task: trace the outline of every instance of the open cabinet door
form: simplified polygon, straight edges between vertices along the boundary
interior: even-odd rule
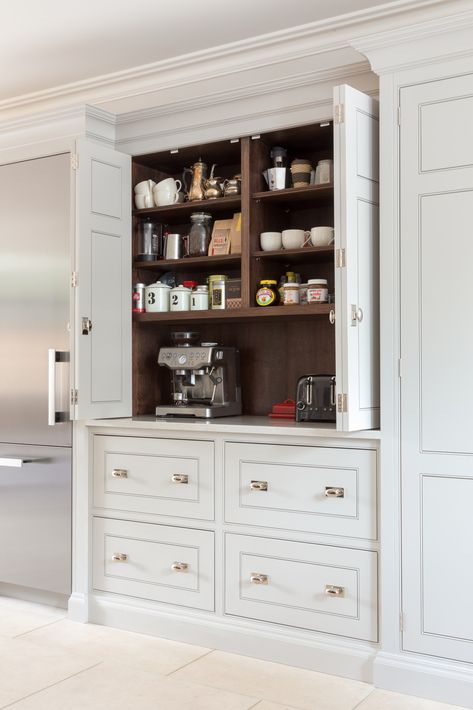
[[[335,239],[336,257],[335,261],[337,392],[337,429],[348,432],[379,427],[379,157],[379,132],[378,105],[375,100],[347,85],[335,87],[334,154],[335,215]]]
[[[131,308],[130,304],[131,282],[131,160],[129,156],[81,139],[77,144],[76,200],[76,242],[75,249],[77,282],[75,293],[74,369],[76,401],[72,409],[74,419],[84,419],[131,416]]]

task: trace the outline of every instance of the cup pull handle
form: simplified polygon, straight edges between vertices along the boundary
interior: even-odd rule
[[[254,584],[263,585],[268,585],[269,581],[269,579],[268,575],[263,574],[259,573],[251,573],[250,578],[250,582]]]
[[[345,592],[345,588],[341,586],[333,585],[326,585],[325,588],[325,594],[333,597],[338,596],[336,597],[344,596]]]
[[[344,498],[344,488],[340,487],[326,487],[325,490],[325,496],[331,498]]]
[[[126,562],[128,559],[128,555],[124,553],[116,553],[112,554],[112,561],[117,562]]]
[[[173,474],[171,478],[172,482],[180,484],[188,484],[189,482],[189,476],[186,474]]]
[[[251,490],[260,491],[267,491],[268,489],[268,485],[267,481],[262,481],[252,480],[250,483],[250,488]]]
[[[178,561],[171,563],[171,569],[174,571],[179,571],[181,572],[188,571],[189,566],[188,563],[182,562],[176,562]]]

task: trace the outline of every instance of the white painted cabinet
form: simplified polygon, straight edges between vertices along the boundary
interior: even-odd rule
[[[473,78],[472,74],[401,89],[401,345],[402,367],[401,392],[401,444],[403,529],[402,536],[404,632],[403,649],[465,661],[473,662],[473,619],[471,611],[471,591],[473,584],[471,556],[473,494],[472,379],[473,343],[471,316],[473,309],[473,280],[471,274],[473,255]]]
[[[334,160],[336,265],[335,272],[336,308],[336,365],[338,405],[337,410],[337,429],[344,431],[371,429],[379,426],[379,227],[379,137],[378,105],[375,100],[345,84],[335,88]]]
[[[129,156],[85,140],[79,140],[77,145],[76,198],[76,240],[75,269],[77,276],[75,307],[74,388],[77,393],[77,402],[72,408],[73,419],[131,416],[131,309],[130,304],[131,278],[131,160]]]

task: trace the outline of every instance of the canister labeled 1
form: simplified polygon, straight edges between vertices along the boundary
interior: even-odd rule
[[[170,286],[158,281],[158,282],[148,285],[145,290],[145,307],[147,312],[167,312],[170,308]]]
[[[177,286],[170,290],[170,311],[186,311],[190,310],[191,289],[187,288],[183,286]]]

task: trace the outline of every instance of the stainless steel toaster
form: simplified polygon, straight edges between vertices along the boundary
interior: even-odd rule
[[[336,422],[336,383],[335,376],[331,375],[305,375],[300,377],[297,383],[296,400],[296,421],[300,422],[305,421],[325,421]]]

